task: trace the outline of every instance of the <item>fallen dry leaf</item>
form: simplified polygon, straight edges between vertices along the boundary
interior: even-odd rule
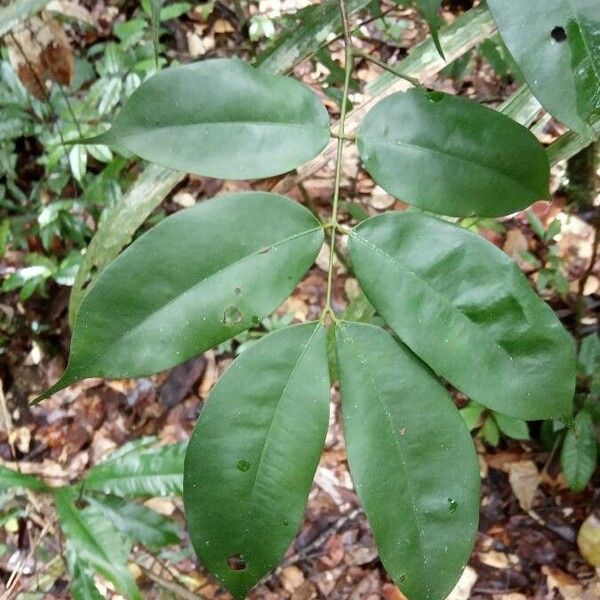
[[[504,244],[503,249],[505,253],[512,257],[519,267],[525,270],[531,270],[531,265],[522,258],[522,253],[528,250],[528,243],[527,239],[520,229],[515,228],[508,231],[505,243]]]
[[[484,564],[493,568],[500,569],[506,569],[510,566],[510,562],[508,556],[504,553],[496,551],[488,551],[490,552],[479,553],[478,556],[479,560]]]
[[[455,587],[446,599],[447,600],[467,600],[471,597],[471,592],[478,578],[476,571],[468,565],[463,572],[458,582]]]
[[[596,516],[592,514],[583,522],[579,531],[577,538],[577,543],[581,554],[587,562],[596,567],[600,567],[600,521]]]
[[[583,587],[577,579],[557,568],[547,566],[543,566],[542,571],[546,576],[546,581],[549,591],[556,589],[565,600],[581,600],[583,593]]]
[[[279,579],[284,588],[289,594],[293,594],[304,582],[305,578],[303,573],[298,567],[291,565],[282,570],[279,576]]]
[[[75,69],[74,55],[69,41],[60,23],[42,11],[39,16],[35,16],[13,30],[12,34],[6,37],[6,42],[8,49],[9,60],[24,86],[39,99],[45,99],[45,82],[50,79],[68,87],[72,81]]]
[[[381,592],[384,600],[407,600],[406,596],[404,595],[398,587],[392,584],[387,583],[382,586]]]
[[[531,510],[540,481],[540,476],[537,467],[534,462],[529,460],[511,463],[508,467],[510,485],[522,509],[527,512]]]

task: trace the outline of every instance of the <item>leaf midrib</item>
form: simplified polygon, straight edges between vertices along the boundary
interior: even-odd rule
[[[373,370],[367,367],[365,370],[368,375],[370,381],[383,412],[391,432],[391,436],[397,448],[402,468],[410,502],[413,510],[416,535],[418,541],[419,553],[422,563],[426,563],[427,555],[424,548],[423,537],[423,533],[424,529],[421,522],[420,515],[415,499],[415,495],[411,492],[412,486],[408,473],[408,469],[405,458],[406,453],[403,449],[402,442],[391,419],[391,415],[387,405],[383,398],[381,391],[373,374]],[[340,331],[345,335],[348,342],[355,347],[357,357],[362,364],[367,365],[368,361],[364,354],[358,348],[359,344],[350,336],[342,321],[339,322]],[[431,593],[431,589],[427,580],[424,585],[429,596]]]
[[[159,312],[163,311],[181,298],[195,288],[202,285],[231,268],[238,266],[245,261],[264,252],[265,246],[219,269],[207,277],[187,287],[156,310],[149,313],[140,321],[136,323],[120,335],[113,341],[98,352],[84,365],[77,369],[80,373],[84,373],[101,355],[106,353],[119,342],[131,334],[132,332],[141,327],[155,315]],[[303,236],[323,229],[320,225],[293,235],[265,247],[272,250],[277,247],[295,240]],[[83,312],[81,309],[79,315]]]
[[[275,418],[280,408],[290,384],[303,361],[316,334],[320,331],[321,325],[317,324],[312,333],[300,352],[293,368],[279,396],[276,407],[273,411],[257,467],[250,491],[250,496],[249,507],[247,513],[248,522],[253,522],[252,517],[253,513],[256,512],[256,500],[255,495],[257,482],[261,473],[270,440],[270,436]],[[251,533],[246,529],[242,539],[242,547],[245,548]]]
[[[536,195],[539,193],[532,188],[526,187],[517,179],[502,171],[486,164],[469,159],[452,152],[444,151],[412,142],[407,142],[399,139],[379,138],[377,139],[370,139],[370,143],[374,146],[386,146],[390,147],[403,146],[438,156],[446,157],[479,169],[485,172],[498,176],[519,188],[520,191],[525,192],[526,196]],[[369,136],[363,136],[363,139],[369,139]]]
[[[470,326],[474,328],[478,336],[481,336],[482,332],[472,320],[466,315],[454,306],[448,299],[417,273],[409,268],[403,263],[393,256],[389,254],[372,242],[362,237],[354,230],[351,234],[352,237],[362,243],[368,248],[386,258],[396,265],[406,273],[414,277],[424,286],[431,291],[441,304],[446,306],[468,322]],[[507,358],[509,362],[513,360],[512,356],[500,345],[494,340],[492,345],[496,348]],[[485,336],[487,340],[489,336]]]
[[[116,128],[120,127],[130,131],[126,131],[126,136],[143,135],[150,135],[162,130],[178,129],[203,128],[208,129],[212,127],[219,128],[224,128],[233,126],[238,127],[245,127],[247,126],[271,128],[285,128],[299,130],[322,130],[328,133],[328,127],[326,124],[273,122],[267,121],[229,121],[225,122],[218,121],[212,122],[209,121],[205,122],[200,122],[180,123],[142,126],[137,124],[134,128],[128,125],[121,125],[117,124]],[[105,135],[110,139],[112,130],[110,130],[100,136],[101,137]],[[121,135],[116,138],[121,140]]]
[[[95,553],[100,555],[107,566],[114,568],[115,564],[111,560],[104,547],[100,544],[92,533],[85,525],[80,512],[72,505],[69,499],[63,496],[63,506],[65,507],[69,514],[71,521],[83,535],[89,547],[98,549]]]

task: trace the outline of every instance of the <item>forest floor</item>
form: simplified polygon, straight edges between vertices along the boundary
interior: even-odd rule
[[[53,284],[46,298],[35,296],[23,303],[15,292],[1,296],[0,310],[15,322],[14,331],[1,357],[3,427],[0,431],[0,459],[9,466],[43,477],[51,486],[73,481],[125,442],[152,434],[165,444],[188,440],[202,405],[215,382],[235,358],[236,345],[209,352],[163,374],[146,378],[118,381],[89,380],[74,385],[33,408],[27,403],[62,373],[68,353],[69,330],[66,316],[69,288]],[[600,489],[597,475],[582,492],[573,493],[565,483],[556,451],[541,444],[539,423],[530,424],[531,440],[517,441],[502,436],[496,447],[476,436],[482,482],[481,515],[475,550],[451,599],[600,599],[600,573],[581,554],[576,538],[585,520],[589,534],[600,539]],[[280,566],[249,595],[254,599],[402,600],[404,596],[386,575],[349,475],[341,423],[338,391],[334,389],[329,433],[299,534]],[[565,212],[566,201],[561,186],[564,167],[553,170],[555,194],[552,203],[539,203],[532,208],[545,227],[557,217],[564,227],[555,239],[570,292],[562,295],[551,289],[544,296],[571,332],[583,326],[576,312],[577,294],[583,293],[592,309],[582,323],[593,328],[600,299],[600,261],[589,267],[595,230],[578,215]],[[132,568],[137,570],[145,598],[190,598],[223,599],[231,597],[198,565],[186,538],[158,559],[141,548],[133,550]],[[484,228],[481,233],[516,259],[533,281],[537,269],[522,258],[524,249],[544,263],[547,247],[539,239],[524,212],[502,220],[502,230]],[[475,56],[475,66],[458,81],[442,74],[427,83],[439,89],[497,103],[515,90],[510,81],[497,76],[485,61]],[[327,247],[303,281],[277,312],[278,317],[299,322],[317,318],[325,301]],[[405,206],[375,186],[359,165],[353,150],[346,153],[342,200],[357,204],[368,215]],[[251,188],[247,185],[188,176],[162,204],[167,213],[226,191]],[[289,194],[326,218],[330,205],[334,171],[330,164]],[[348,272],[343,250],[337,264],[333,300],[335,311],[342,311],[357,294],[357,283]],[[14,553],[28,550],[26,523],[13,530],[0,532],[3,544],[11,550],[0,556],[0,572],[8,576],[14,568]],[[147,505],[183,524],[184,516],[181,498],[148,499]],[[540,135],[547,144],[561,134],[560,126],[549,121]],[[313,86],[316,77],[312,63],[296,68],[296,74]],[[66,581],[59,582],[43,598],[67,598]],[[380,69],[366,64],[358,72],[363,83],[371,80]],[[35,565],[21,577],[24,590],[42,566]],[[407,31],[407,44],[423,35],[422,23]],[[10,268],[25,260],[18,252],[4,258]],[[203,35],[217,37],[215,20]],[[235,42],[220,40],[223,56]],[[268,189],[274,182],[258,182],[253,189]],[[334,47],[333,59],[341,57],[341,47]],[[41,334],[31,335],[38,324],[44,324]],[[455,393],[457,404],[463,406],[466,399]],[[328,107],[334,115],[338,108],[328,99]]]

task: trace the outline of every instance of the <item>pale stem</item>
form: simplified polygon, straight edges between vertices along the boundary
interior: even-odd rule
[[[333,264],[335,253],[336,232],[338,227],[337,215],[339,202],[343,152],[345,137],[345,122],[351,73],[353,69],[354,58],[350,32],[345,4],[345,0],[339,0],[340,11],[343,28],[343,33],[345,53],[345,71],[344,84],[337,138],[337,149],[336,160],[330,236],[330,248],[328,268],[327,291],[325,306],[323,313],[324,318],[328,313],[334,321],[336,317],[331,304],[333,277]]]

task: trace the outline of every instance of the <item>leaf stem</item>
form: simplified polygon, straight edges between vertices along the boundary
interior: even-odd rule
[[[333,263],[335,254],[336,232],[339,225],[337,219],[340,191],[343,153],[343,148],[345,140],[345,122],[351,74],[353,70],[354,60],[352,41],[345,4],[345,0],[339,0],[339,5],[343,31],[345,58],[345,71],[343,93],[340,112],[340,117],[337,135],[337,149],[335,169],[334,191],[333,196],[330,241],[330,249],[328,266],[327,291],[325,306],[323,311],[322,318],[329,314],[333,320],[336,320],[332,305]]]
[[[337,132],[339,131],[331,130],[330,133],[331,137],[335,139],[341,139],[347,141],[355,141],[356,139],[356,134],[354,133],[346,133],[342,136]]]
[[[388,65],[384,62],[367,53],[354,45],[353,50],[354,54],[359,56],[400,78],[405,80],[414,86],[419,88],[423,88],[423,86],[418,79],[414,78],[399,71],[393,67]]]

